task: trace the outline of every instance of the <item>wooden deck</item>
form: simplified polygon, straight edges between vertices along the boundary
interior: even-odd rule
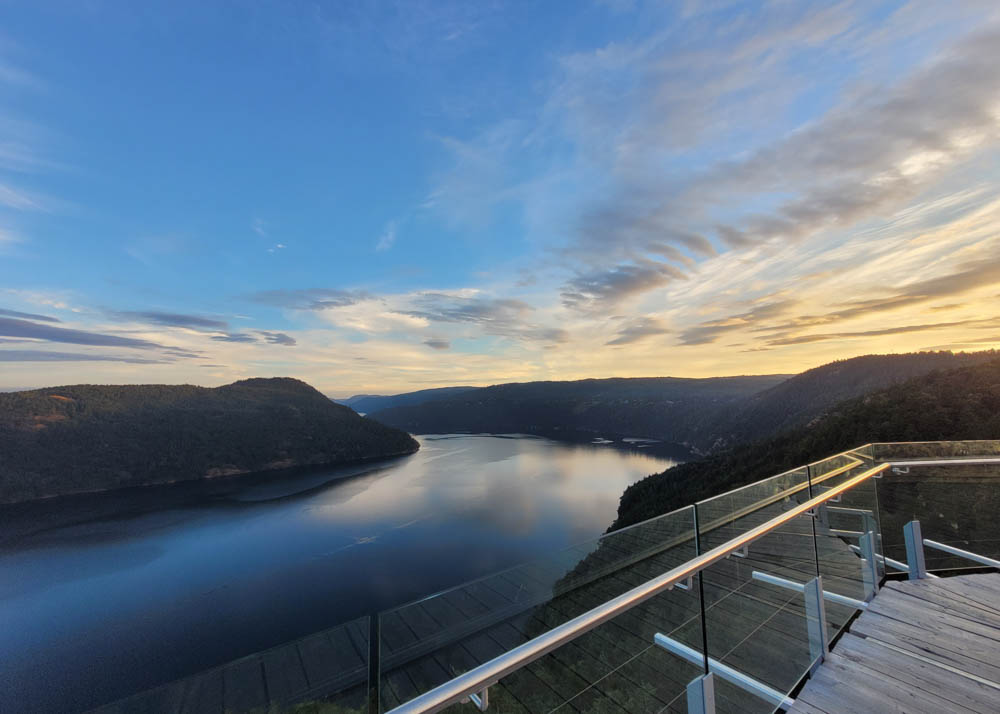
[[[966,713],[994,714],[1000,710],[1000,573],[889,583],[837,643],[827,660],[821,665],[801,691],[791,711],[806,714],[837,714],[848,712]]]
[[[387,614],[381,622],[381,702],[383,712],[546,631],[694,557],[693,533],[682,519],[655,521],[604,538],[598,546],[563,553],[548,562],[527,564]],[[693,591],[673,590],[651,599],[507,677],[490,689],[490,712],[685,712],[684,688],[699,669],[652,644],[654,635],[661,632],[701,650],[701,625],[697,580]],[[811,519],[803,516],[751,545],[747,557],[725,559],[704,572],[710,655],[784,692],[792,688],[810,661],[802,595],[751,579],[753,569],[805,582],[816,573]],[[212,714],[252,711],[292,711],[294,703],[323,700],[340,712],[366,712],[368,633],[363,622],[338,627],[101,708],[101,713]],[[863,598],[860,561],[843,538],[821,533],[817,543],[825,588],[854,598]],[[705,550],[773,517],[791,505],[786,499],[742,515],[701,534]],[[769,712],[773,708],[724,682],[717,685],[717,696],[727,712]],[[855,611],[831,603],[826,607],[832,635],[843,627]],[[738,503],[727,510],[739,513]]]

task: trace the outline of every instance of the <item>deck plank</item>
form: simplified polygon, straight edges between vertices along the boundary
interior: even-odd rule
[[[791,711],[814,713],[816,709],[832,714],[844,711],[886,711],[922,713],[942,712],[988,714],[998,711],[1000,699],[1000,574],[992,574],[889,583],[869,605],[802,689]]]

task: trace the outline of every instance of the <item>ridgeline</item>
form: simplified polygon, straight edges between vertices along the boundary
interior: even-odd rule
[[[870,355],[833,362],[795,375],[772,375],[695,379],[673,378],[625,378],[517,383],[451,392],[447,390],[430,390],[391,397],[366,398],[386,400],[364,402],[369,417],[412,433],[529,433],[558,438],[579,434],[610,438],[637,437],[684,445],[695,455],[707,455],[811,423],[839,402],[937,370],[955,369],[996,359],[998,352],[956,353],[943,351],[885,355]]]
[[[244,380],[218,388],[156,385],[119,386],[107,385],[78,385],[0,394],[0,504],[51,496],[200,479],[305,466],[332,465],[413,453],[420,447],[407,433],[360,416],[347,407],[335,403],[304,382],[287,378]]]
[[[688,505],[700,500],[865,443],[874,442],[1000,439],[1000,361],[994,352],[990,362],[957,369],[932,372],[866,395],[840,402],[815,421],[768,438],[740,445],[700,461],[685,463],[646,478],[628,487],[621,498],[617,518],[609,530],[615,530]]]

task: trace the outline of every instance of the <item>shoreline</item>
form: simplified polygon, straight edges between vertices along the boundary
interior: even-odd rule
[[[306,464],[299,464],[268,469],[242,470],[214,475],[206,475],[115,487],[72,491],[13,501],[0,500],[0,509],[31,504],[40,504],[57,500],[116,493],[144,491],[150,489],[197,484],[221,484],[238,479],[285,474],[307,473],[313,470],[346,467],[407,456],[417,453],[421,449],[418,441],[416,449],[340,461]]]

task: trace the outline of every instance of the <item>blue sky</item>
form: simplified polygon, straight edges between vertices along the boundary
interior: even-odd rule
[[[247,376],[294,375],[336,395],[515,380],[670,374],[680,376],[794,371],[860,353],[1000,346],[999,162],[1000,24],[995,3],[729,2],[126,3],[97,1],[0,3],[0,388],[75,382],[223,383]]]

